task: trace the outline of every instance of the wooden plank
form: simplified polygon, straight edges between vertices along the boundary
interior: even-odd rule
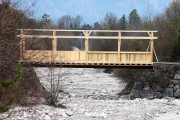
[[[118,61],[120,61],[120,55],[121,43],[121,32],[119,32],[118,35],[119,36],[118,43]]]
[[[73,39],[74,38],[79,39],[77,38],[81,39],[85,39],[88,37],[84,36],[55,36],[41,35],[37,36],[39,35],[35,36],[37,35],[33,36],[35,35],[23,35],[23,37],[30,38],[66,38],[66,39],[68,38]],[[137,36],[122,36],[121,39],[142,39],[143,40],[148,39],[148,40],[152,38],[153,39],[159,39],[156,37],[151,37]],[[87,38],[92,39],[119,39],[119,37],[117,36],[90,36]]]
[[[146,30],[148,31],[144,30],[74,30],[60,29],[19,29],[17,30],[31,31],[55,31],[59,32],[57,31],[61,32],[65,31],[63,32],[81,32],[85,31],[86,33],[86,31],[93,32],[138,32],[136,33],[143,32],[141,33],[150,32],[159,32],[155,30]]]

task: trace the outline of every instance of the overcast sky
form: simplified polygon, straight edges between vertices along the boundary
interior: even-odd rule
[[[37,19],[41,19],[41,17],[44,13],[49,14],[52,19],[52,20],[57,21],[61,16],[66,15],[70,15],[73,17],[79,15],[83,17],[83,23],[87,23],[92,24],[97,21],[101,22],[104,18],[107,12],[111,12],[115,14],[118,18],[118,19],[122,17],[124,13],[127,17],[133,9],[137,9],[137,10],[141,17],[145,16],[148,10],[148,1],[149,1],[149,11],[154,14],[156,14],[162,12],[166,6],[168,6],[169,3],[173,1],[174,0],[42,0],[38,0],[36,5],[35,8],[35,16]]]

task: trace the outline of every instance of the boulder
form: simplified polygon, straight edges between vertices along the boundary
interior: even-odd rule
[[[176,91],[176,90],[180,89],[180,86],[179,85],[175,85],[173,89]]]
[[[152,86],[152,87],[155,93],[156,92],[163,92],[165,90],[163,88],[156,84],[155,84],[153,85]]]
[[[180,98],[180,89],[176,89],[178,90],[174,93],[174,97],[179,98]]]
[[[148,90],[150,90],[149,83],[147,82],[145,82],[143,88],[143,89],[147,91]]]
[[[179,85],[180,84],[180,80],[172,80],[172,83],[175,85]]]
[[[140,90],[139,93],[141,98],[154,98],[153,92],[152,92],[149,90]]]
[[[174,80],[180,80],[180,74],[176,74],[174,78]]]
[[[141,97],[139,92],[140,91],[136,89],[132,89],[129,95],[130,99],[134,99],[139,98]]]
[[[162,97],[173,97],[173,88],[166,88],[164,92],[162,93]]]
[[[144,85],[144,83],[142,82],[136,82],[133,87],[133,89],[139,90],[143,89]]]

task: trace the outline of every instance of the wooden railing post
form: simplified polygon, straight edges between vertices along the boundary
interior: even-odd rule
[[[118,38],[119,36],[118,41],[118,62],[122,61],[119,59],[121,59],[120,55],[121,43],[121,32],[119,30],[118,34]]]
[[[21,30],[21,34],[20,43],[20,60],[23,60],[24,58],[23,53],[24,55],[25,49],[25,39],[23,35],[24,35],[24,30]]]
[[[83,31],[83,33],[85,36],[85,58],[86,64],[88,62],[88,58],[89,44],[89,36],[91,33],[91,31]]]
[[[151,38],[150,42],[151,48],[150,46],[151,59],[150,58],[151,62],[153,62],[153,49],[154,45],[153,41],[155,41],[153,39],[154,35],[152,31],[151,34]]]
[[[52,46],[52,50],[53,54],[52,52],[52,59],[54,63],[55,61],[57,48],[57,44],[56,31],[53,31],[53,35]]]

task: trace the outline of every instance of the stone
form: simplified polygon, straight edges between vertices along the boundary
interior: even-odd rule
[[[66,114],[69,116],[71,116],[75,113],[72,111],[66,111]]]
[[[178,90],[174,93],[174,97],[179,98],[180,98],[180,89],[176,89]]]
[[[169,84],[168,86],[169,88],[173,88],[173,84]]]
[[[150,99],[154,98],[153,92],[152,92],[149,90],[140,90],[139,93],[140,93],[140,97],[143,98],[152,98]]]
[[[173,88],[166,88],[164,92],[162,93],[162,97],[173,97]]]
[[[47,115],[45,115],[44,118],[44,120],[52,120],[50,119],[52,118]]]
[[[145,83],[144,84],[144,90],[149,90],[149,83],[147,82]]]
[[[23,116],[26,118],[27,117],[27,113],[25,111]]]
[[[180,80],[180,74],[176,74],[174,78],[176,80]]]
[[[156,98],[160,98],[158,99],[162,98],[162,93],[160,92],[156,92]]]
[[[153,90],[156,92],[163,92],[165,90],[163,88],[158,85],[154,84],[156,85],[152,85]]]
[[[55,115],[51,112],[50,111],[48,115],[50,116],[52,116]]]
[[[177,90],[180,88],[179,85],[175,85],[173,89],[176,91]]]
[[[139,90],[141,90],[142,89],[144,85],[143,82],[137,82],[135,83],[133,88]]]
[[[180,80],[172,80],[172,82],[175,86],[176,85],[180,84]]]
[[[139,90],[135,89],[132,89],[130,95],[129,94],[130,99],[133,99],[140,98]]]
[[[157,70],[157,71],[154,72],[154,74],[155,78],[159,77],[161,74],[161,72]]]
[[[62,114],[63,117],[67,117],[68,116],[64,111]]]
[[[103,118],[107,118],[107,113],[106,115],[103,111],[103,113],[101,113],[101,117]]]

